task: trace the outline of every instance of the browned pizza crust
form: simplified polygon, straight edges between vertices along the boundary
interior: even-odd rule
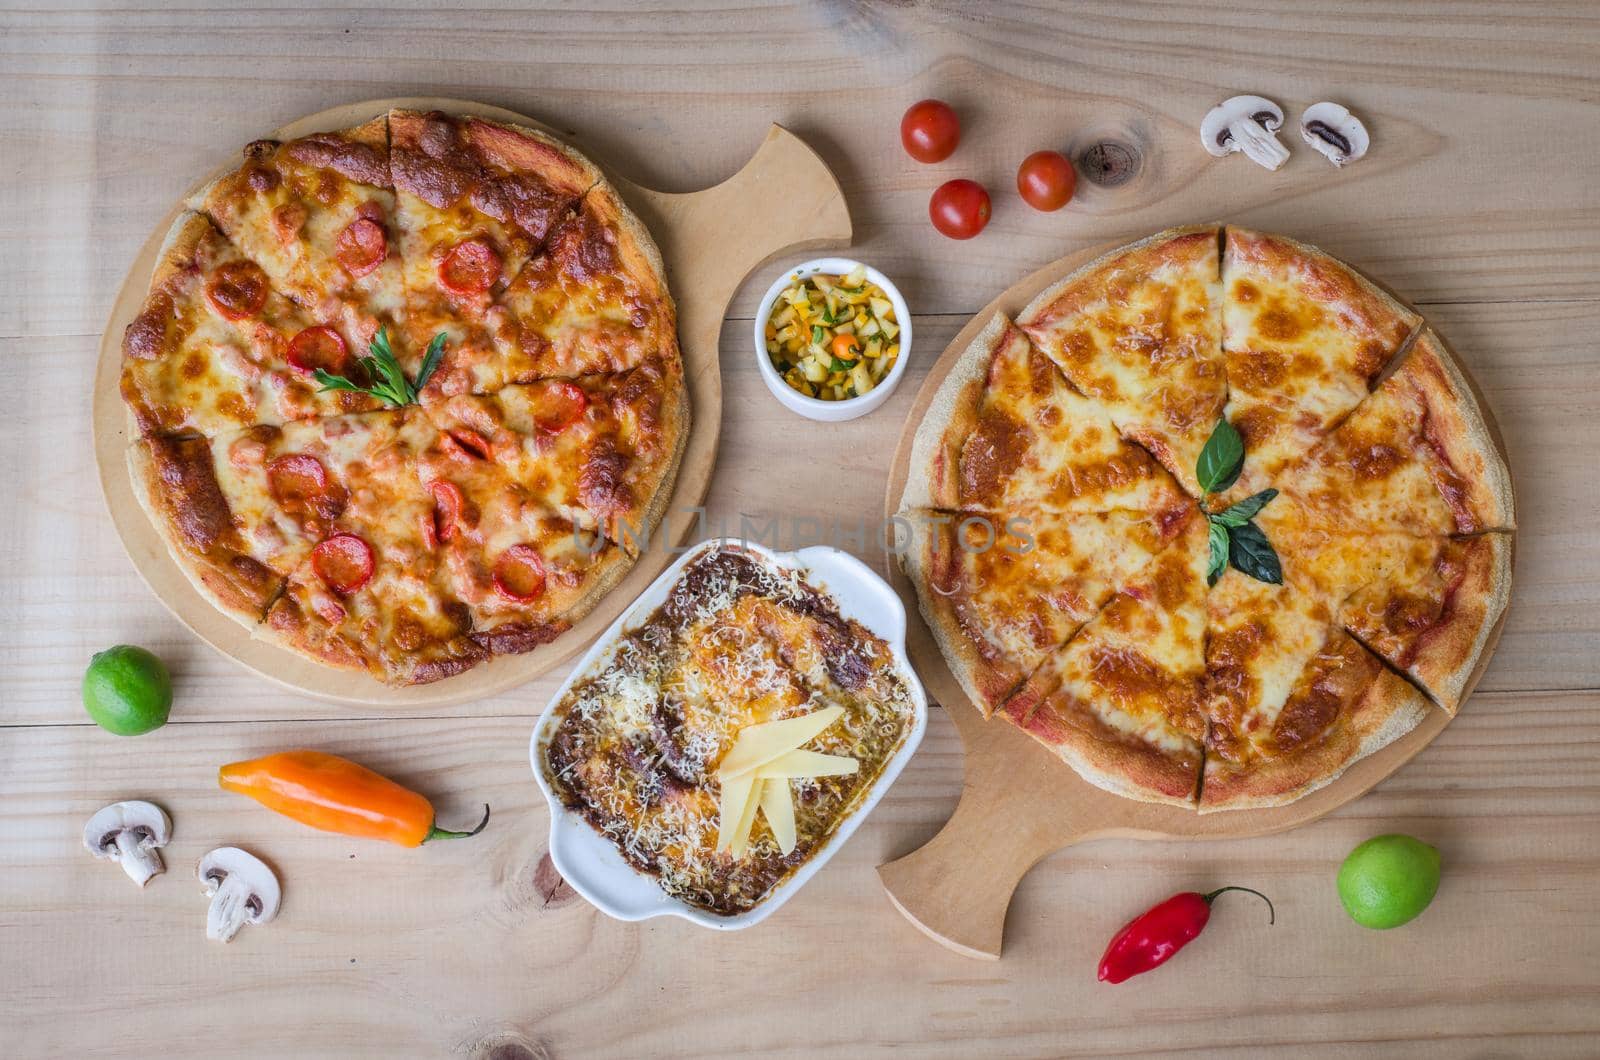
[[[1133,740],[1109,726],[1077,702],[1064,697],[1052,697],[1025,714],[1018,700],[1001,709],[1000,716],[1023,730],[1071,766],[1085,780],[1112,793],[1141,801],[1193,807],[1202,764],[1201,755],[1164,752],[1141,741]]]
[[[210,444],[204,439],[155,436],[136,442],[128,451],[129,469],[136,496],[164,538],[179,566],[199,591],[225,613],[250,626],[260,621],[281,588],[284,579],[248,554],[240,541],[226,500],[215,477]]]
[[[1285,805],[1329,784],[1355,762],[1399,739],[1421,722],[1430,707],[1424,696],[1346,635],[1340,634],[1334,647],[1318,654],[1284,708],[1277,727],[1297,729],[1280,745],[1241,764],[1231,764],[1208,750],[1198,803],[1200,813]]]
[[[996,649],[982,631],[969,605],[969,590],[964,586],[955,523],[951,521],[934,522],[923,518],[927,511],[902,509],[901,515],[913,529],[909,547],[898,560],[917,593],[920,610],[951,671],[970,699],[987,717],[1026,676],[1015,661]]]
[[[1433,448],[1443,466],[1454,474],[1440,476],[1437,485],[1457,515],[1459,531],[1466,533],[1515,529],[1515,506],[1509,471],[1470,385],[1451,354],[1432,330],[1425,328],[1395,374],[1408,379],[1423,405],[1422,439]]]
[[[910,460],[910,472],[899,502],[899,509],[960,508],[959,468],[963,444],[975,429],[991,362],[1011,327],[1008,318],[997,312],[966,348],[938,388],[915,435]]]

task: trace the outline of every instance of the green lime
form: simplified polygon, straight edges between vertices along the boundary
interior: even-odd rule
[[[1440,880],[1440,855],[1436,848],[1407,835],[1391,834],[1374,837],[1358,845],[1343,862],[1337,877],[1338,892],[1345,910],[1358,924],[1375,929],[1388,929],[1407,923],[1426,909],[1436,894]]]
[[[148,732],[166,723],[172,700],[172,686],[168,670],[159,658],[142,647],[119,645],[95,654],[84,675],[82,693],[85,710],[97,724],[113,734],[131,736]]]

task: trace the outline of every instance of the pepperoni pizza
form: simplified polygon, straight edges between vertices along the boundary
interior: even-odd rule
[[[293,650],[394,683],[420,683],[452,675],[495,655],[525,652],[554,638],[589,610],[625,572],[663,513],[689,429],[688,398],[661,258],[648,234],[591,162],[545,134],[477,118],[396,110],[355,128],[247,146],[242,165],[196,193],[167,236],[142,310],[123,336],[122,390],[138,434],[129,456],[137,492],[187,575],[219,608]]]
[[[900,517],[913,528],[901,560],[951,672],[980,711],[1019,726],[1096,785],[1130,797],[1208,811],[1285,804],[1327,783],[1355,761],[1407,733],[1433,708],[1454,714],[1508,601],[1513,513],[1509,475],[1469,384],[1420,317],[1339,261],[1291,239],[1233,228],[1198,226],[1164,232],[1101,257],[1040,294],[1013,322],[997,314],[958,359],[917,431]],[[1227,475],[1206,467],[1208,442],[1218,432],[1240,440],[1244,456]]]

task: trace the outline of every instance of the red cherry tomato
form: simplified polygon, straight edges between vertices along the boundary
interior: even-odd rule
[[[539,552],[532,545],[516,544],[504,551],[494,565],[493,574],[493,584],[496,591],[509,600],[519,603],[530,603],[542,596],[546,586],[545,565]]]
[[[1035,209],[1046,212],[1055,211],[1069,202],[1075,192],[1076,174],[1070,161],[1058,152],[1045,150],[1032,153],[1022,162],[1017,175],[1017,186],[1020,195],[1026,203]]]
[[[259,267],[248,261],[233,261],[218,267],[206,283],[205,294],[208,301],[219,314],[230,321],[240,321],[256,316],[264,307],[269,291],[267,277]]]
[[[375,563],[372,549],[361,537],[350,533],[338,533],[324,540],[311,551],[311,565],[314,571],[331,590],[342,595],[357,591],[370,580],[374,571]]]
[[[284,359],[298,371],[308,374],[319,368],[337,374],[343,374],[347,368],[348,352],[344,339],[332,328],[324,326],[313,326],[300,331],[290,341]]]
[[[557,381],[546,390],[552,408],[538,417],[536,425],[541,432],[548,435],[559,434],[582,418],[589,405],[589,397],[583,389],[570,381]]]
[[[464,497],[462,491],[454,483],[444,480],[436,480],[429,485],[429,490],[435,502],[435,509],[431,517],[431,528],[436,542],[448,542],[455,536],[464,505]]]
[[[383,226],[373,219],[363,217],[351,222],[336,239],[335,255],[340,265],[355,279],[372,272],[384,261],[388,254],[387,238]]]
[[[934,227],[945,236],[962,240],[974,237],[985,227],[990,217],[991,207],[989,195],[982,185],[968,179],[957,179],[946,182],[934,191],[929,206],[929,214]]]
[[[914,104],[904,114],[901,124],[901,137],[904,148],[909,155],[919,162],[929,164],[943,161],[955,151],[960,139],[960,123],[955,111],[947,104],[939,100],[927,99]]]
[[[481,295],[489,291],[499,277],[501,268],[501,257],[486,240],[474,238],[463,241],[452,248],[438,264],[438,273],[441,284],[451,293],[467,296]]]

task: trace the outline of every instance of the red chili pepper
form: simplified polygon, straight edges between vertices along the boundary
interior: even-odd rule
[[[1222,893],[1229,891],[1244,891],[1260,897],[1269,905],[1270,923],[1275,922],[1275,911],[1270,900],[1260,892],[1244,887],[1228,886],[1206,894],[1195,892],[1180,893],[1160,903],[1127,924],[1111,941],[1099,965],[1098,976],[1100,980],[1114,984],[1151,970],[1165,962],[1201,933],[1209,920],[1212,902]]]

